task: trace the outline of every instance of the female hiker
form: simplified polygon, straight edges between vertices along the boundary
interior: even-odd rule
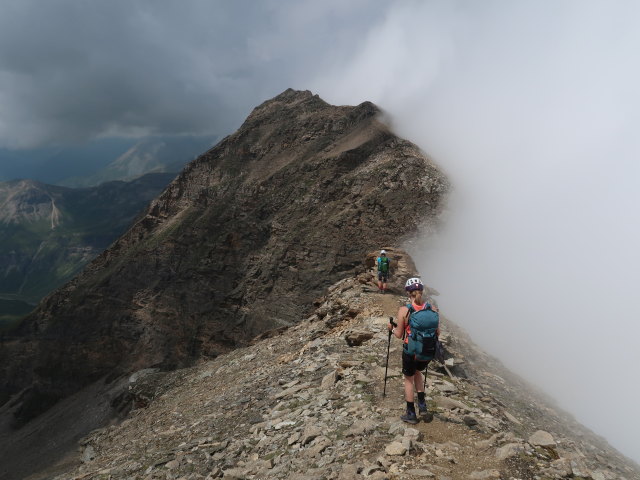
[[[403,339],[402,370],[404,377],[404,389],[406,404],[406,413],[400,417],[405,422],[413,424],[418,423],[414,402],[414,388],[418,398],[418,406],[420,414],[427,414],[427,408],[424,389],[423,377],[420,371],[426,369],[429,362],[435,356],[435,344],[439,335],[439,317],[437,307],[433,307],[423,299],[424,286],[419,278],[410,278],[404,286],[409,295],[410,303],[399,308],[395,327],[389,322],[388,329],[398,338]]]

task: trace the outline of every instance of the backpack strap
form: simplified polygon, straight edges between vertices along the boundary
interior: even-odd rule
[[[410,303],[406,305],[406,306],[408,310],[407,319],[407,325],[408,323],[412,313],[413,313],[416,311],[411,303]]]
[[[410,303],[406,305],[408,311],[404,328],[402,340],[403,340],[403,349],[405,349],[406,351],[407,345],[407,339],[406,341],[407,334],[407,330],[409,327],[409,322],[411,315],[415,310],[411,304]]]

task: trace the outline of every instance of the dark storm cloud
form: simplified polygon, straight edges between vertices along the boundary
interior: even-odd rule
[[[321,7],[310,1],[224,2],[194,0],[186,2],[158,1],[117,1],[100,2],[74,1],[40,2],[25,0],[3,0],[0,4],[0,146],[29,147],[42,144],[80,141],[99,136],[120,135],[225,133],[235,127],[254,105],[290,86],[305,88],[302,83],[331,62],[346,56],[380,14],[374,2],[351,2],[347,7],[338,2],[323,2]]]

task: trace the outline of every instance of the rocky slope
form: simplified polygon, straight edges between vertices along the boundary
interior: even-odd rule
[[[157,196],[175,176],[174,174],[150,174],[131,182],[110,182],[94,188],[74,189],[44,184],[30,180],[20,180],[0,183],[0,297],[35,303],[47,294],[66,282],[130,227],[135,217],[141,213],[151,200]]]
[[[5,335],[0,346],[0,401],[9,401],[18,426],[24,424],[62,398],[87,385],[146,367],[173,368],[188,365],[199,358],[215,356],[247,343],[255,335],[275,327],[291,325],[308,316],[312,299],[336,280],[362,270],[364,253],[381,244],[402,239],[415,232],[418,222],[433,223],[448,187],[446,179],[416,146],[395,136],[379,119],[379,110],[368,101],[358,106],[333,107],[309,92],[287,91],[255,108],[238,131],[192,162],[151,205],[145,214],[132,228],[67,285],[45,299],[34,312],[10,335]]]
[[[386,396],[382,397],[388,341],[386,322],[405,301],[398,284],[415,269],[407,253],[393,249],[395,286],[391,294],[379,295],[371,272],[350,276],[331,286],[325,296],[314,301],[315,310],[298,325],[267,335],[248,346],[191,367],[166,374],[154,369],[139,371],[129,379],[128,393],[119,399],[119,405],[134,408],[123,422],[93,432],[81,441],[77,452],[56,467],[29,478],[72,479],[267,479],[450,479],[639,479],[640,470],[599,438],[566,415],[474,345],[465,334],[442,314],[443,338],[447,351],[447,370],[432,361],[427,379],[430,414],[414,427],[398,421],[404,407],[400,369],[400,340],[392,339]]]

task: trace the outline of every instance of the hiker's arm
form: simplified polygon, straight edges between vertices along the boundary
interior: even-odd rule
[[[399,308],[396,320],[397,324],[395,328],[393,328],[392,333],[398,338],[402,338],[404,334],[405,328],[405,320],[408,314],[408,310],[406,306],[403,306]]]

